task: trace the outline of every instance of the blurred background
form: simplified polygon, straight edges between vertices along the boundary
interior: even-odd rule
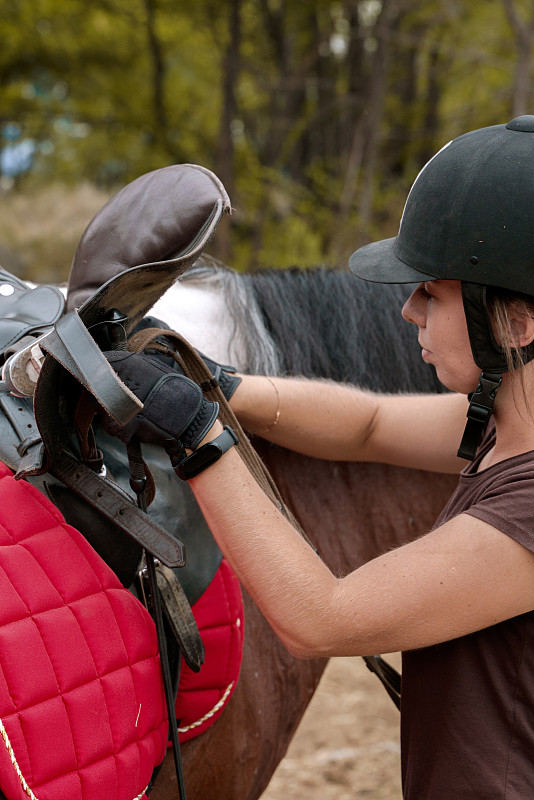
[[[211,252],[239,270],[317,264],[344,265],[350,252],[362,243],[395,234],[407,191],[421,166],[442,144],[468,129],[500,123],[533,109],[532,90],[533,0],[121,0],[0,0],[0,264],[23,277],[41,281],[66,279],[78,238],[93,215],[116,189],[145,172],[174,163],[196,162],[213,170],[224,182],[236,211],[220,230]]]

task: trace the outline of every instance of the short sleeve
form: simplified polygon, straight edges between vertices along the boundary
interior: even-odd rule
[[[462,511],[488,523],[525,547],[534,553],[534,457],[530,453],[521,456],[501,462],[478,476],[470,476],[480,478],[479,489],[473,503]]]

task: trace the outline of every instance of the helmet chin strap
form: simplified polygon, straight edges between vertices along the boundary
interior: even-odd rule
[[[471,348],[475,362],[482,370],[476,389],[468,395],[469,402],[466,425],[457,455],[468,460],[473,460],[486,425],[493,413],[497,391],[502,382],[502,374],[508,370],[503,350],[495,340],[486,300],[486,286],[462,281],[461,289]]]
[[[469,460],[474,459],[485,427],[493,412],[495,399],[498,389],[502,382],[502,373],[483,370],[481,374],[476,390],[468,395],[469,403],[467,414],[467,420],[463,435],[457,455],[462,458]]]
[[[461,285],[462,297],[472,352],[475,362],[482,370],[477,388],[468,396],[469,402],[466,427],[458,453],[459,457],[473,460],[484,429],[493,412],[497,391],[502,382],[502,374],[508,371],[508,366],[503,348],[496,342],[487,302],[487,287],[484,285],[462,281]],[[526,364],[534,359],[534,342],[521,348],[522,361]]]

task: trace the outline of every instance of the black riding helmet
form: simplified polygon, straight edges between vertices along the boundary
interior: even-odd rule
[[[516,118],[507,124],[480,129],[464,134],[443,147],[420,172],[409,193],[397,237],[370,244],[359,249],[351,256],[349,264],[352,271],[362,279],[384,283],[413,283],[440,279],[461,281],[463,302],[474,360],[482,371],[479,385],[471,397],[467,426],[459,453],[462,457],[473,458],[480,434],[492,411],[495,394],[507,365],[503,350],[495,341],[486,301],[487,287],[498,287],[534,297],[534,116],[527,115]],[[525,362],[534,358],[533,345],[522,349]]]

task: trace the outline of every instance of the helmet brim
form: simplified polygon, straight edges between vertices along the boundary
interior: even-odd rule
[[[419,283],[426,281],[436,280],[436,277],[413,268],[400,259],[395,253],[396,237],[368,244],[360,248],[353,253],[349,260],[349,268],[356,276],[370,282],[403,284],[412,283]]]

